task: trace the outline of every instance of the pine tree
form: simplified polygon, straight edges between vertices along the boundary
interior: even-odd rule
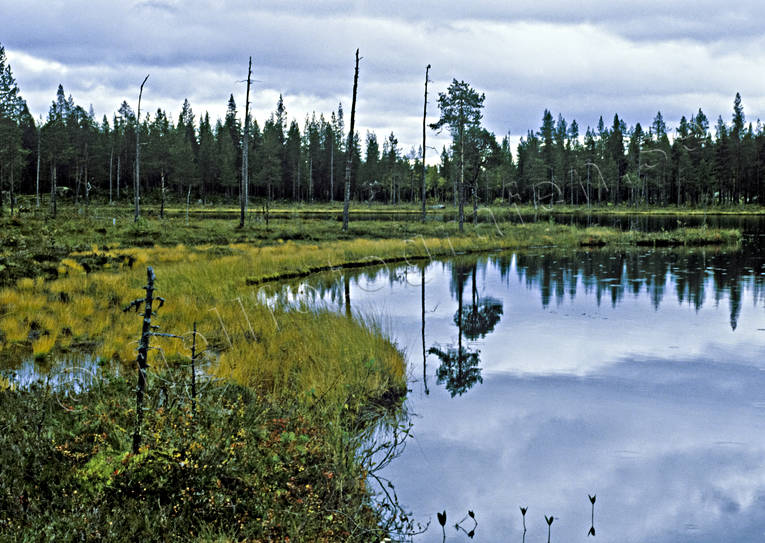
[[[717,138],[714,169],[717,180],[717,185],[718,203],[730,202],[732,198],[731,174],[732,175],[731,161],[730,140],[727,128],[720,115],[716,126]]]
[[[195,146],[197,148],[196,136],[194,126],[194,116],[189,102],[185,99],[178,121],[171,139],[170,154],[170,159],[174,182],[180,194],[190,198],[192,189],[200,185],[199,169],[196,160]]]
[[[240,168],[237,164],[238,154],[238,146],[232,141],[230,132],[227,126],[218,121],[215,128],[217,169],[219,177],[219,185],[225,192],[227,197],[231,198],[235,189],[238,185],[239,174]]]
[[[285,159],[283,175],[285,180],[284,195],[291,194],[292,201],[297,201],[299,197],[299,178],[301,155],[301,136],[299,126],[297,121],[293,120],[290,124],[285,143]]]
[[[554,203],[554,193],[553,189],[555,182],[555,162],[554,157],[555,153],[554,144],[554,132],[555,130],[553,117],[550,111],[545,108],[539,134],[542,144],[542,158],[546,171],[546,181],[549,181],[549,185],[544,192],[550,193],[550,203]]]
[[[734,100],[734,104],[731,129],[729,134],[730,138],[732,165],[732,172],[733,176],[732,183],[732,196],[735,203],[740,202],[744,168],[743,159],[743,148],[745,117],[740,94],[737,92]]]
[[[475,126],[479,126],[482,116],[481,110],[485,99],[485,95],[474,90],[468,83],[454,79],[448,88],[446,93],[439,93],[438,103],[441,114],[439,121],[430,125],[432,129],[439,130],[445,126],[449,126],[454,145],[459,151],[459,157],[458,161],[460,173],[458,205],[459,203],[459,230],[463,232],[464,214],[464,153],[465,133],[468,128]]]
[[[362,170],[360,178],[361,190],[367,195],[366,199],[371,202],[375,197],[381,186],[380,179],[381,172],[380,159],[380,150],[376,134],[372,132],[367,132],[366,139],[365,161]]]
[[[21,125],[23,115],[26,110],[26,105],[21,96],[10,66],[7,62],[4,47],[0,44],[0,213],[2,209],[2,188],[5,184],[9,189],[11,201],[10,206],[13,213],[14,203],[15,186],[18,181],[26,159],[26,153],[22,145],[23,131]]]
[[[73,152],[71,144],[67,136],[67,122],[70,112],[70,105],[65,96],[63,86],[59,84],[56,96],[49,109],[48,119],[42,133],[44,150],[50,167],[50,212],[54,218],[57,214],[57,199],[59,190],[58,183],[59,165],[66,166]]]
[[[216,181],[219,177],[218,166],[215,156],[216,150],[215,138],[213,134],[208,112],[200,118],[199,131],[198,162],[200,181],[200,190],[203,200],[209,191],[214,190]]]

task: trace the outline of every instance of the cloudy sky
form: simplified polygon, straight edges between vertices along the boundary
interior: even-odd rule
[[[223,116],[230,92],[243,105],[248,55],[253,55],[255,116],[262,125],[282,92],[289,115],[302,124],[307,112],[331,112],[341,100],[349,112],[355,48],[362,50],[357,125],[361,135],[371,129],[381,137],[393,130],[405,148],[420,142],[425,65],[431,63],[432,98],[454,78],[465,80],[486,94],[485,125],[499,136],[511,132],[514,141],[530,129],[538,129],[544,108],[578,121],[582,128],[595,125],[601,113],[608,122],[616,112],[629,123],[649,123],[659,109],[671,126],[701,107],[712,121],[719,115],[729,122],[734,94],[741,91],[747,120],[756,121],[765,109],[765,33],[762,26],[765,6],[755,0],[731,3],[707,0],[622,2],[586,0],[580,2],[536,0],[451,2],[434,1],[275,1],[143,0],[115,2],[76,0],[0,0],[0,36],[18,83],[34,115],[46,114],[59,83],[83,106],[93,105],[97,116],[112,115],[123,99],[136,106],[139,84],[150,73],[144,96],[146,111],[163,108],[176,117],[183,99],[188,97],[196,114],[209,110],[212,118]],[[429,123],[437,119],[435,99],[430,100]]]

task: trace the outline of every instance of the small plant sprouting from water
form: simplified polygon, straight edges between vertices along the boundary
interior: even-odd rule
[[[463,531],[471,540],[474,537],[478,524],[474,511],[468,510],[467,514],[457,523],[455,525],[455,529],[459,531]],[[469,531],[465,529],[462,524],[469,519],[472,519],[474,523],[473,527]]]
[[[588,493],[588,497],[591,503],[591,526],[588,532],[588,536],[595,536],[596,532],[594,526],[594,510],[596,499],[596,494],[590,495]]]
[[[443,535],[442,541],[445,541],[445,526],[447,518],[447,515],[445,510],[442,512],[437,512],[437,515],[438,521],[442,528],[442,537]]]
[[[525,535],[527,530],[526,527],[525,517],[528,509],[528,506],[525,507],[521,506],[520,511],[522,515],[523,529],[523,541],[525,541]]]
[[[554,520],[554,516],[550,515],[552,516],[549,517],[545,515],[545,519],[547,523],[548,527],[548,543],[550,543],[551,537],[551,526]]]

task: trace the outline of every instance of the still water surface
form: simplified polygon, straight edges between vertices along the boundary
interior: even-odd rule
[[[430,529],[415,541],[442,541],[435,512],[447,510],[447,541],[469,541],[453,524],[473,509],[479,522],[474,541],[522,541],[520,506],[528,507],[526,540],[541,541],[548,535],[544,515],[553,515],[552,541],[587,541],[591,517],[589,494],[596,494],[595,519],[596,539],[608,541],[708,542],[761,540],[765,532],[765,265],[752,239],[742,251],[727,253],[718,249],[524,252],[417,264],[318,277],[303,286],[303,291],[337,308],[378,316],[395,341],[406,351],[410,375],[408,403],[414,425],[406,450],[384,473],[395,483],[399,499],[422,522],[432,521]]]

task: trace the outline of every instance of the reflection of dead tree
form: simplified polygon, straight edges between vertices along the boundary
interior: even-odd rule
[[[383,519],[380,525],[386,535],[395,536],[394,538],[407,540],[414,536],[426,532],[429,522],[424,525],[414,520],[411,512],[407,512],[400,503],[394,484],[381,473],[390,463],[404,452],[407,440],[411,435],[412,424],[406,414],[394,415],[393,420],[389,417],[381,423],[371,423],[368,431],[358,436],[356,450],[359,450],[359,463],[370,479],[376,483],[379,489],[378,509],[382,514]],[[381,413],[372,413],[369,421],[375,418],[379,419]]]
[[[426,68],[424,99],[424,107],[422,133],[423,134],[422,153],[422,171],[421,202],[422,222],[425,222],[426,218],[426,165],[425,161],[426,149],[426,121],[427,111],[428,79],[429,70],[431,66],[429,63]]]

